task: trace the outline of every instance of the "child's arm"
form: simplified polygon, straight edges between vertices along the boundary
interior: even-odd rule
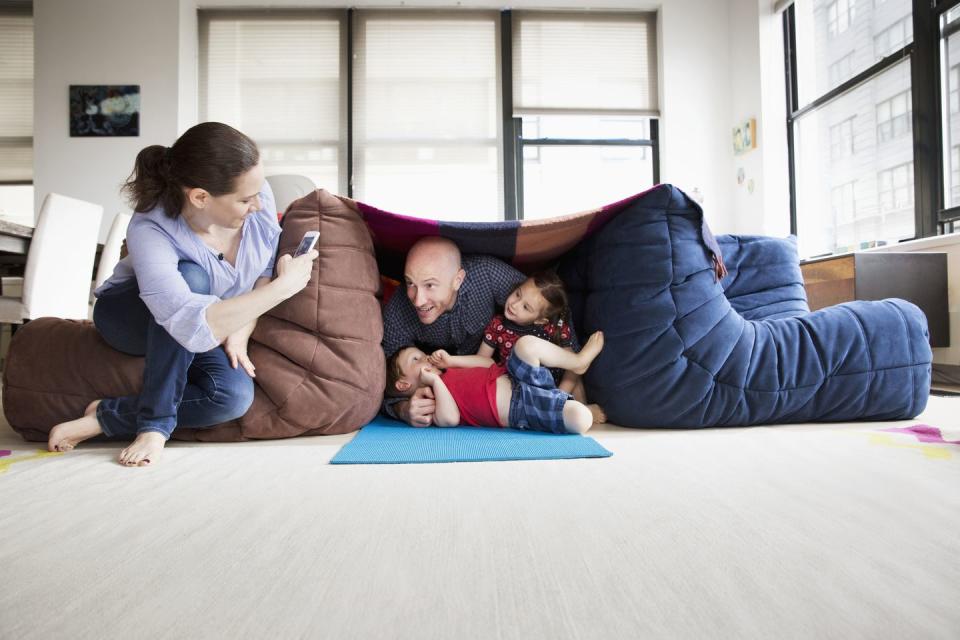
[[[432,353],[428,358],[432,365],[445,369],[454,368],[488,367],[495,363],[492,357],[492,347],[489,355],[482,355],[479,351],[477,355],[468,355],[458,356],[450,355],[446,350],[438,350]],[[487,345],[483,345],[480,350],[481,352]]]
[[[430,386],[433,390],[436,406],[433,421],[434,425],[440,427],[458,426],[460,422],[460,414],[459,409],[454,399],[438,374],[425,368],[421,373],[421,382]]]

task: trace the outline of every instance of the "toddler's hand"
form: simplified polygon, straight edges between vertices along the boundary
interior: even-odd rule
[[[423,367],[420,372],[420,383],[427,385],[432,385],[435,381],[439,379],[439,374],[437,370],[431,367]]]
[[[428,358],[429,361],[433,366],[445,369],[451,366],[449,358],[451,357],[446,350],[440,349],[433,352]]]

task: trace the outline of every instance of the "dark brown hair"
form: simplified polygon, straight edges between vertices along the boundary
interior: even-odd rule
[[[563,283],[559,276],[553,271],[542,271],[531,275],[535,285],[548,304],[544,312],[544,317],[557,328],[552,337],[553,341],[559,343],[561,338],[561,328],[567,317],[569,304],[567,294]]]
[[[202,188],[215,197],[234,192],[237,179],[259,163],[259,151],[255,143],[247,136],[226,124],[215,122],[205,122],[190,128],[169,148],[159,145],[147,146],[138,153],[133,171],[121,189],[136,212],[147,212],[160,205],[169,217],[179,216],[185,203],[184,189]]]

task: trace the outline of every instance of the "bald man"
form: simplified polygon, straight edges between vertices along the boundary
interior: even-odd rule
[[[526,279],[523,274],[500,260],[482,255],[462,257],[456,244],[446,238],[428,237],[420,240],[408,252],[405,266],[404,281],[406,296],[394,295],[384,309],[384,336],[382,345],[387,358],[403,346],[416,345],[428,354],[437,349],[444,349],[455,355],[471,355],[476,353],[480,345],[484,328],[506,300],[511,291]],[[435,405],[429,388],[423,388],[411,399],[388,398],[384,403],[385,412],[414,426],[427,426],[432,422]]]

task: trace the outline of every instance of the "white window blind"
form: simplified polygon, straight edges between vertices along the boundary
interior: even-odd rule
[[[292,173],[308,176],[320,187],[335,193],[346,193],[345,161],[346,155],[345,41],[343,14],[316,12],[288,12],[252,13],[209,11],[200,13],[200,119],[224,122],[244,132],[259,144],[267,174]]]
[[[411,11],[401,13],[361,12],[355,16],[354,105],[354,197],[399,213],[446,220],[495,220],[503,217],[499,100],[498,14],[485,12],[456,13]]]
[[[622,13],[614,14],[515,12],[513,16],[513,33],[514,115],[583,114],[658,115],[658,90],[656,46],[656,16],[652,13]]]
[[[32,182],[33,176],[33,90],[34,58],[33,17],[27,12],[0,12],[0,182]]]

